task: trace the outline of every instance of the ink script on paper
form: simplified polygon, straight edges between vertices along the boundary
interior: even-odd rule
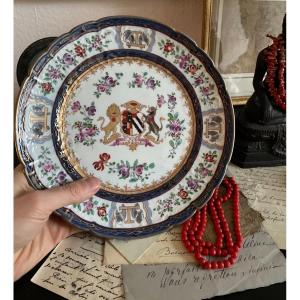
[[[118,299],[124,299],[122,278],[121,275],[121,267],[118,265],[109,265],[103,266],[103,254],[104,242],[103,240],[88,233],[79,233],[68,238],[62,241],[53,251],[38,271],[31,280],[34,283],[68,299],[94,300],[95,299],[109,300]]]
[[[228,269],[214,270],[204,270],[196,264],[192,263],[171,264],[149,265],[123,265],[122,269],[125,294],[127,300],[161,300],[166,299],[179,300],[186,299],[186,295],[189,295],[189,300],[197,300],[210,298],[215,296],[229,294],[235,292],[266,286],[286,280],[286,273],[285,258],[267,232],[259,232],[249,236],[244,240],[242,249],[238,256],[237,263]]]
[[[286,249],[286,167],[284,166],[277,167],[259,168],[242,169],[230,163],[229,170],[235,177],[237,182],[240,186],[240,190],[245,194],[249,201],[250,206],[261,213],[265,220],[263,224],[266,229],[270,234],[280,249]]]

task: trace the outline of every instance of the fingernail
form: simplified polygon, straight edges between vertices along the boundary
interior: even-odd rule
[[[99,189],[100,185],[100,180],[98,178],[94,177],[88,177],[84,178],[85,183],[88,185],[89,189],[94,191],[98,189]]]

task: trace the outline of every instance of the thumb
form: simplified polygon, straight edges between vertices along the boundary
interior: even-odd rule
[[[42,198],[43,203],[43,207],[49,212],[51,212],[61,207],[75,203],[79,203],[86,200],[95,194],[98,190],[100,186],[100,180],[94,177],[87,177],[82,179],[81,179],[63,186],[47,190],[37,192],[41,193],[40,198]]]

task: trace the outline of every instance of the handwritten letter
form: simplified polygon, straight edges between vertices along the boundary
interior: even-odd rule
[[[179,300],[186,299],[187,294],[189,300],[198,300],[231,293],[248,289],[261,287],[284,281],[286,277],[285,270],[285,259],[268,233],[264,232],[259,232],[249,236],[244,241],[243,248],[240,253],[236,264],[232,267],[228,269],[216,270],[203,270],[196,264],[192,263],[172,264],[150,265],[126,265],[122,266],[125,294],[127,300],[159,300],[166,299]]]
[[[118,299],[124,299],[123,291],[123,287],[121,275],[121,267],[117,265],[102,265],[103,259],[103,254],[104,242],[103,240],[88,233],[79,233],[64,240],[58,245],[31,280],[34,283],[43,287],[68,299],[86,299],[90,300],[97,299],[107,300]]]
[[[229,171],[235,176],[236,180],[239,184],[241,190],[249,200],[249,205],[254,209],[261,213],[265,220],[263,223],[266,229],[270,234],[280,249],[285,249],[286,245],[286,239],[285,241],[286,231],[286,166],[277,167],[243,169],[242,169],[232,164],[229,167]]]

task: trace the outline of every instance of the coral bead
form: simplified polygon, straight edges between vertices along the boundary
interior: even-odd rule
[[[214,262],[211,262],[211,268],[213,269],[217,269],[218,267],[218,263],[216,261],[212,261]]]
[[[201,253],[203,253],[201,254],[206,256],[210,253],[209,252],[208,248],[203,248]]]
[[[222,250],[221,249],[217,249],[216,252],[216,256],[221,256],[222,252]]]
[[[214,248],[210,248],[209,253],[209,255],[214,256],[216,255],[216,250]]]
[[[228,260],[231,265],[234,263],[235,259],[231,257],[228,259]]]
[[[193,243],[193,245],[197,247],[198,245],[199,247],[199,242],[196,240],[194,240]]]
[[[224,268],[227,268],[231,266],[231,262],[230,264],[229,260],[225,260],[224,263]]]
[[[204,260],[203,259],[200,253],[200,252],[196,252],[195,254],[195,258],[200,262],[200,260]]]
[[[194,250],[194,246],[193,245],[189,245],[187,248],[189,252],[193,252]]]
[[[220,260],[217,264],[219,269],[223,269],[224,267],[224,263],[221,261]]]
[[[204,268],[207,269],[211,269],[211,263],[207,261],[206,263],[205,261]]]

